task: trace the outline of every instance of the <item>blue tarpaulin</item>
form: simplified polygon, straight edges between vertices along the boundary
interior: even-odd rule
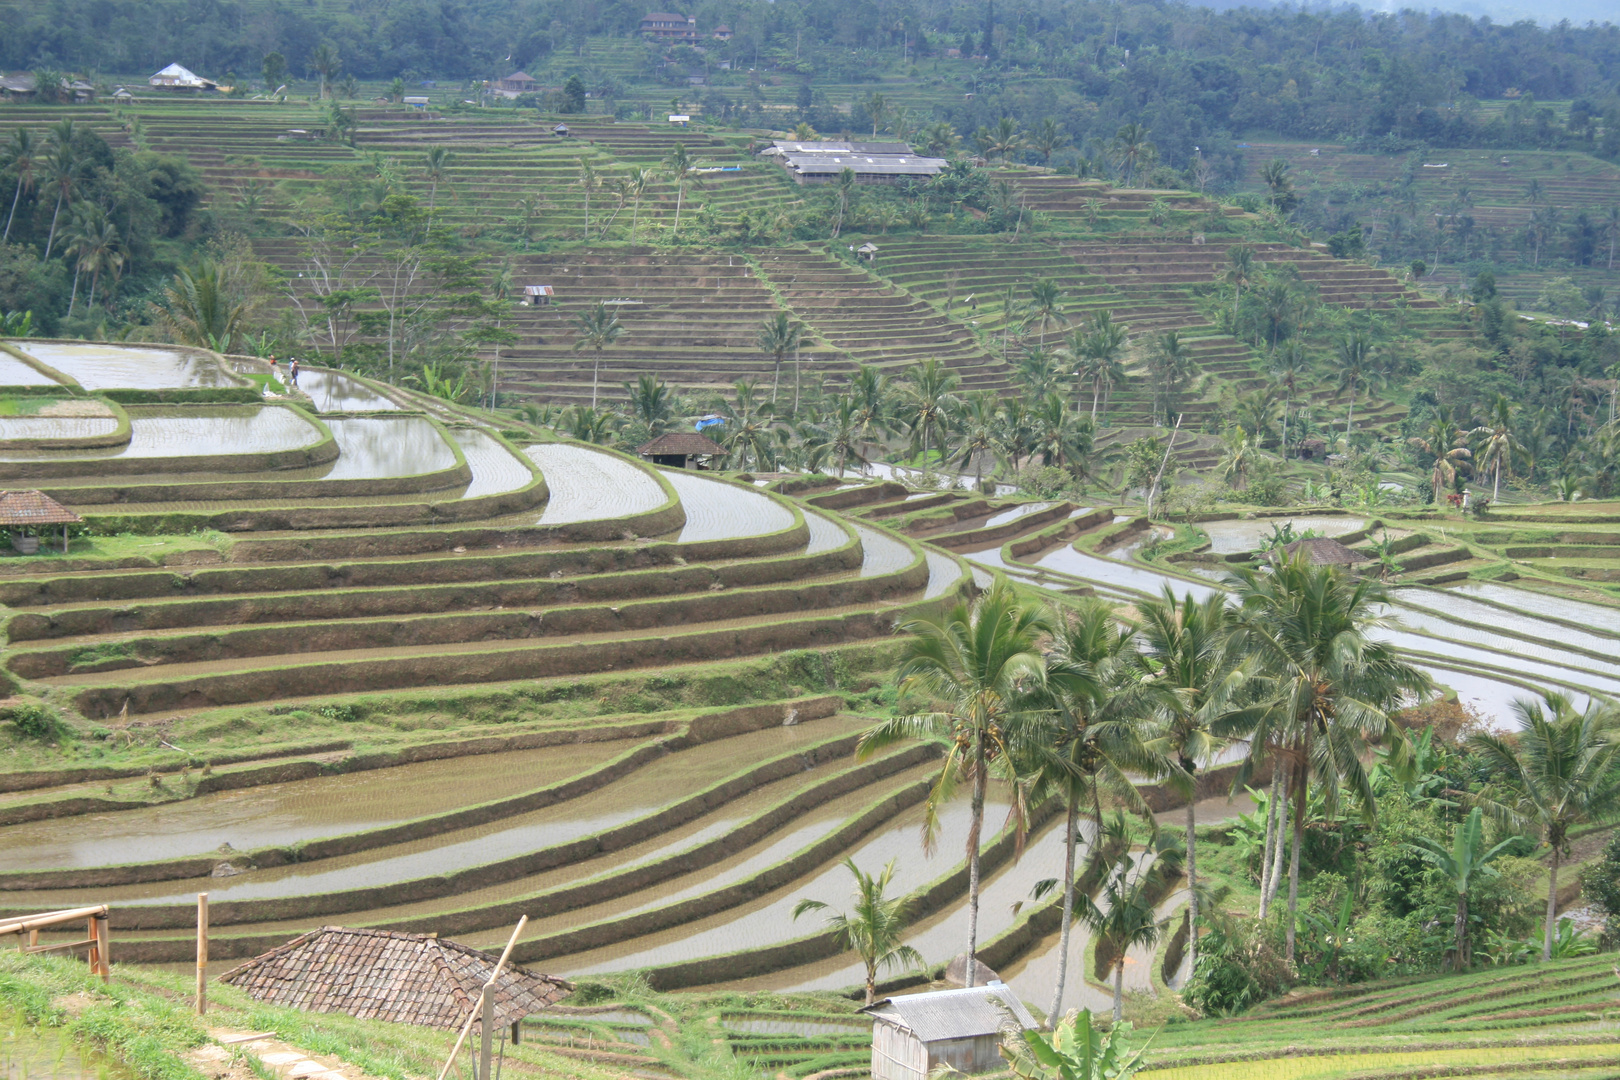
[[[717,415],[710,415],[702,418],[697,421],[695,425],[695,430],[702,431],[709,427],[725,424],[725,418]]]

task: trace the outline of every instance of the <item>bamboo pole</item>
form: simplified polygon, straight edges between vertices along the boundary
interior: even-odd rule
[[[104,914],[94,918],[95,937],[97,942],[96,949],[100,964],[100,971],[103,982],[110,982],[110,945],[109,922],[108,917]]]
[[[207,1004],[208,920],[208,894],[204,892],[197,895],[197,935],[195,1009],[199,1016],[207,1014]]]
[[[469,1013],[446,1062],[435,1080],[445,1080],[474,1021],[480,1016],[482,1003],[482,994],[480,1000]],[[527,915],[522,915],[486,985],[486,989],[492,990],[496,981],[506,964],[519,936],[526,925]]]

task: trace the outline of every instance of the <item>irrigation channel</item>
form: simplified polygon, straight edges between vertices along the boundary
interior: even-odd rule
[[[107,559],[82,540],[72,555],[0,558],[6,671],[23,686],[128,739],[150,724],[197,723],[199,733],[155,788],[143,777],[10,777],[0,788],[0,913],[111,903],[119,958],[129,962],[184,963],[196,892],[210,892],[216,969],[326,923],[431,931],[494,947],[519,913],[532,917],[517,958],[565,976],[644,968],[657,985],[795,989],[845,988],[860,972],[791,908],[806,896],[840,907],[850,895],[844,856],[870,871],[895,858],[898,884],[926,898],[907,940],[935,965],[961,951],[965,801],[946,806],[936,849],[919,843],[931,752],[909,745],[856,761],[853,743],[869,721],[841,712],[842,698],[807,692],[751,706],[630,704],[508,720],[477,738],[448,734],[420,757],[285,744],[261,759],[236,753],[211,719],[250,716],[272,730],[280,717],[414,698],[566,692],[592,678],[723,687],[732,701],[750,701],[749,673],[801,651],[882,641],[906,618],[938,611],[997,573],[1055,592],[1092,592],[1127,603],[1170,587],[1208,597],[1222,588],[1210,565],[1145,563],[1146,531],[1099,551],[1081,550],[1088,532],[1123,523],[1106,507],[984,500],[965,492],[912,492],[888,479],[811,488],[657,467],[600,447],[509,431],[491,417],[341,372],[308,368],[288,395],[263,394],[265,364],[193,350],[25,340],[0,349],[0,376],[27,392],[0,422],[0,473],[7,487],[37,486],[129,545]],[[1494,583],[1398,591],[1390,639],[1497,722],[1513,699],[1540,685],[1620,697],[1620,611]],[[1030,888],[1062,866],[1056,817],[1043,811],[1016,860],[999,792],[989,813],[980,937],[1000,975],[1043,1008],[1057,960],[1057,932]],[[1071,941],[1071,1004],[1107,1005],[1078,930]],[[1210,523],[1212,558],[1253,548],[1269,522]],[[1162,952],[1128,956],[1127,988],[1178,982]],[[1211,823],[1250,808],[1220,797],[1195,809]],[[1324,515],[1294,524],[1348,534],[1366,522]],[[188,757],[209,760],[211,775],[179,772]],[[1167,916],[1185,903],[1180,891],[1161,902]]]

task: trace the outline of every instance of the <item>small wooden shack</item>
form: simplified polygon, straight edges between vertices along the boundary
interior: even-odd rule
[[[711,466],[715,459],[724,457],[726,450],[706,437],[696,432],[674,432],[657,437],[639,448],[637,454],[657,465],[681,468],[703,468]]]
[[[1369,556],[1354,550],[1334,539],[1325,537],[1305,538],[1286,545],[1282,549],[1283,557],[1290,560],[1303,548],[1308,562],[1314,565],[1352,566],[1373,561]]]
[[[39,542],[37,530],[62,526],[62,550],[65,555],[68,551],[68,526],[82,522],[80,516],[38,490],[0,490],[0,528],[11,530],[13,547],[20,553],[33,554],[38,548]]]
[[[458,1028],[465,1020],[495,966],[495,958],[473,948],[432,935],[329,926],[305,934],[219,976],[219,981],[237,986],[254,999],[309,1012],[334,1013],[446,1029]],[[517,1042],[521,1020],[559,1001],[574,989],[567,981],[509,965],[496,982],[494,996],[495,1027],[510,1026]]]
[[[874,1080],[927,1080],[934,1069],[943,1064],[962,1074],[993,1072],[1006,1068],[999,1049],[1004,1028],[1010,1027],[1036,1028],[1036,1021],[1009,987],[998,981],[981,986],[888,998],[862,1010],[873,1018],[873,1050],[871,1072]]]

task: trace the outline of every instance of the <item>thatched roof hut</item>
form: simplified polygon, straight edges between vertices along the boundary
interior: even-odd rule
[[[68,550],[68,526],[82,521],[79,515],[38,490],[0,490],[0,527],[14,531],[17,535],[13,541],[18,550],[30,554],[38,547],[37,538],[29,538],[26,544],[20,541],[26,532],[47,527],[62,526],[62,550],[65,555]]]
[[[637,451],[638,455],[659,465],[687,468],[691,458],[709,458],[722,457],[726,453],[725,449],[697,432],[672,432],[658,437],[641,446]]]
[[[448,1029],[459,1028],[475,1004],[495,965],[495,958],[464,945],[430,935],[330,926],[300,936],[220,976],[220,981],[235,985],[257,1000],[311,1012],[344,1013],[358,1017]],[[573,989],[569,982],[508,965],[496,982],[494,1012],[497,1026],[511,1026],[559,1001]]]
[[[1284,546],[1282,550],[1284,558],[1291,560],[1302,547],[1306,552],[1307,561],[1314,565],[1326,565],[1351,566],[1372,561],[1370,557],[1354,550],[1334,539],[1323,537],[1317,537],[1299,540]]]

